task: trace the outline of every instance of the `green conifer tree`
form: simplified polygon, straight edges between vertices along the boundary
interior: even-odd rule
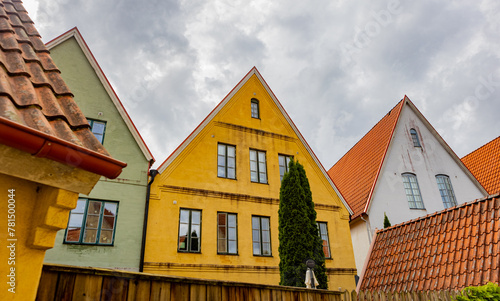
[[[324,254],[316,223],[316,214],[309,184],[304,168],[301,164],[292,160],[289,165],[289,171],[283,178],[280,193],[279,220],[279,227],[280,285],[300,287],[305,287],[306,260],[313,259],[316,263],[314,270],[317,279],[320,284],[319,288],[327,289],[327,281]]]
[[[383,223],[384,229],[392,226],[391,225],[391,224],[388,218],[385,213],[384,211],[384,221]]]

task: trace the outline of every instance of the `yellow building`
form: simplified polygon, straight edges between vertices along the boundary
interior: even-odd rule
[[[291,157],[304,165],[310,183],[325,250],[329,289],[354,289],[356,271],[349,227],[350,208],[344,201],[324,169],[287,114],[257,70],[253,68],[244,78],[160,167],[151,189],[144,271],[151,273],[279,285],[278,221],[279,194],[281,178]]]

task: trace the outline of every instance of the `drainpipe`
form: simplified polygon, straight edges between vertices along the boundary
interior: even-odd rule
[[[364,220],[367,230],[368,237],[369,241],[369,244],[371,244],[372,235],[371,234],[371,226],[368,221],[363,218],[362,213],[360,217],[363,222]]]
[[[148,172],[151,178],[147,186],[146,201],[144,214],[143,231],[141,248],[140,261],[139,272],[143,272],[144,262],[144,257],[146,241],[147,226],[148,218],[149,207],[150,195],[151,184],[153,183],[155,178],[158,174],[159,173],[156,169],[152,169]]]

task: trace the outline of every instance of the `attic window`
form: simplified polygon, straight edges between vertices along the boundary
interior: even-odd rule
[[[421,147],[421,146],[417,132],[413,127],[411,130],[410,128],[410,133],[412,138],[414,147]]]
[[[251,117],[254,118],[259,119],[260,117],[259,106],[259,102],[258,100],[253,98],[252,100],[251,98]]]

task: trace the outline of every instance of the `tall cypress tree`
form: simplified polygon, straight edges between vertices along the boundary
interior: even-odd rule
[[[280,191],[279,220],[279,227],[280,285],[301,287],[305,287],[305,275],[307,268],[305,263],[307,259],[313,259],[316,263],[314,270],[319,283],[319,288],[327,288],[327,281],[324,255],[321,241],[316,223],[316,214],[309,184],[304,168],[301,164],[292,160],[289,165],[289,171],[283,178]]]

